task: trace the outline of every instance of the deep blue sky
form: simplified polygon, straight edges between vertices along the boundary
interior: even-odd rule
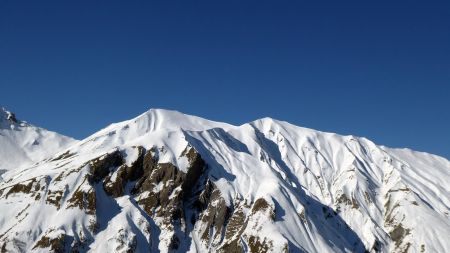
[[[425,1],[398,3],[374,1],[360,1],[341,3],[310,1],[129,1],[31,1],[1,0],[0,8],[0,104],[17,113],[18,117],[40,126],[77,138],[83,138],[110,123],[131,118],[152,107],[173,109],[215,120],[239,124],[266,116],[288,121],[295,124],[325,131],[364,136],[380,144],[396,147],[406,147],[450,157],[450,3]]]

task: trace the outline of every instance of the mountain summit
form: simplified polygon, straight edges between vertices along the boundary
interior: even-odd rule
[[[19,122],[16,118],[15,114],[7,110],[3,107],[0,107],[0,128],[14,128],[15,123],[16,124],[19,124]],[[23,122],[22,124],[24,124]]]
[[[7,170],[16,169],[39,161],[67,147],[76,141],[74,139],[37,127],[16,118],[15,114],[2,107],[0,109],[0,175]]]
[[[364,138],[327,133],[299,127],[282,121],[266,118],[238,126],[208,120],[168,110],[153,109],[133,119],[113,124],[78,142],[74,142],[40,161],[5,173],[0,189],[0,249],[7,252],[267,252],[450,252],[450,242],[447,238],[450,230],[450,197],[448,185],[450,181],[450,162],[443,158],[406,149],[393,149],[377,145]],[[21,151],[20,146],[8,153]]]

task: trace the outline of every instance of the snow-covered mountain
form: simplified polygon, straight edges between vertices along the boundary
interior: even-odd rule
[[[377,145],[364,138],[326,133],[299,127],[269,118],[265,118],[239,126],[216,122],[168,110],[151,110],[133,119],[114,124],[36,164],[6,172],[0,186],[0,249],[5,252],[293,252],[450,252],[450,161],[440,157],[404,149],[393,149]]]
[[[18,120],[14,114],[4,108],[0,108],[0,181],[1,179],[1,174],[7,170],[16,169],[39,161],[67,147],[75,142],[75,140],[71,138],[34,126],[23,121]]]

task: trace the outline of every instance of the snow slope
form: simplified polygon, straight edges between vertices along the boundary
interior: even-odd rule
[[[286,122],[265,118],[239,126],[211,121],[173,111],[153,109],[133,119],[114,124],[37,164],[6,172],[0,186],[0,248],[12,252],[71,252],[212,252],[450,252],[450,187],[450,161],[430,154],[379,146],[364,138],[321,132],[292,125]]]
[[[67,147],[75,142],[74,139],[37,127],[20,120],[16,119],[15,115],[4,108],[0,108],[0,176],[4,171],[18,168],[24,166],[37,162]]]

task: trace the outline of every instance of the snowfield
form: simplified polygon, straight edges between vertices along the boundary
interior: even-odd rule
[[[240,126],[211,121],[173,111],[153,109],[133,119],[111,125],[80,142],[24,123],[12,122],[5,113],[1,122],[0,165],[5,169],[0,182],[0,249],[6,252],[274,252],[450,252],[450,162],[444,158],[406,149],[393,149],[375,144],[364,138],[316,131],[269,118],[260,119]],[[39,144],[36,148],[31,144],[35,139]]]

